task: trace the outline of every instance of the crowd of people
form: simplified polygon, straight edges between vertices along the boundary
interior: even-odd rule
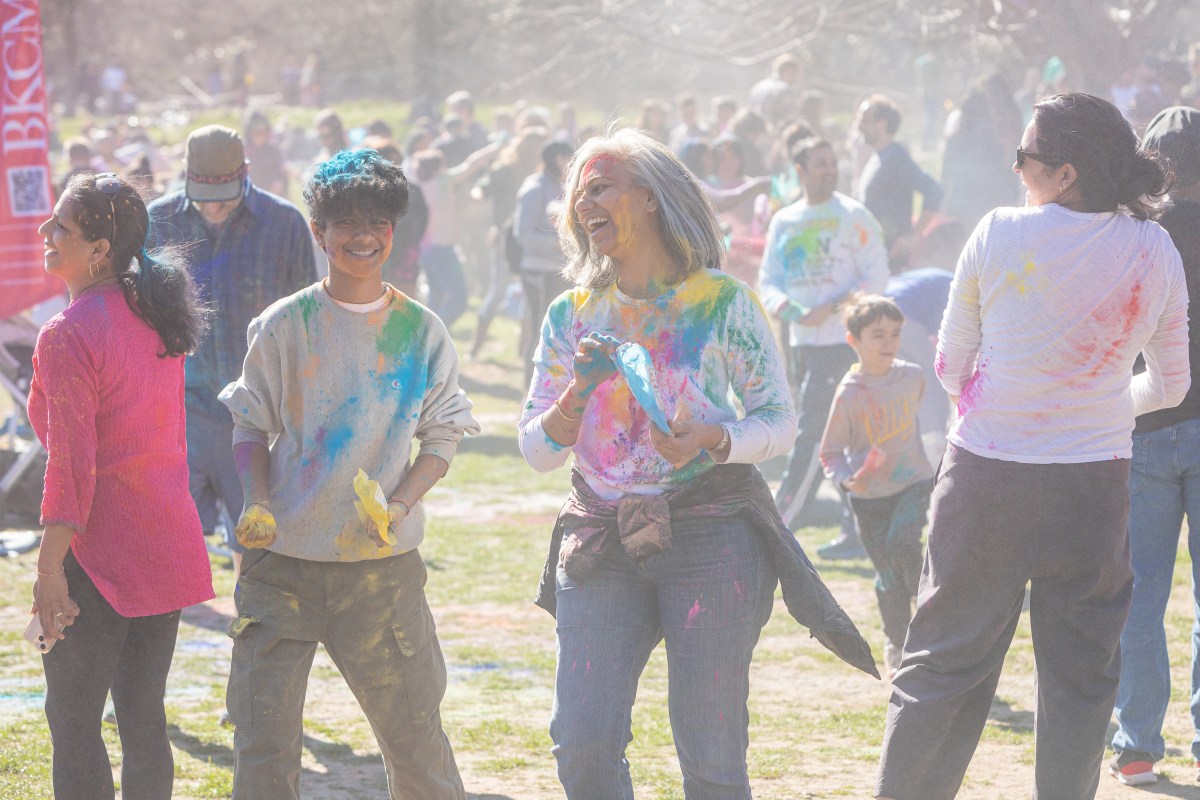
[[[214,596],[202,538],[223,528],[238,573],[227,713],[234,730],[234,798],[298,798],[303,697],[317,643],[325,645],[373,725],[394,799],[466,797],[439,711],[447,674],[423,586],[424,495],[449,471],[459,440],[480,430],[462,389],[453,328],[481,290],[468,355],[480,354],[502,308],[522,319],[518,350],[529,388],[516,439],[533,470],[571,466],[571,491],[551,535],[536,602],[556,616],[557,666],[550,734],[567,797],[633,797],[626,747],[638,678],[660,640],[669,660],[668,702],[686,798],[748,798],[749,665],[779,585],[789,614],[846,663],[878,677],[871,649],[824,583],[792,532],[819,519],[818,489],[827,478],[839,499],[840,535],[817,556],[871,559],[884,632],[883,675],[893,686],[875,795],[886,800],[955,797],[977,744],[1027,592],[1038,672],[1036,794],[1046,797],[1094,797],[1114,706],[1119,725],[1110,772],[1125,784],[1153,782],[1170,684],[1163,616],[1197,451],[1200,388],[1190,389],[1195,320],[1187,299],[1200,285],[1200,109],[1200,62],[1190,83],[1135,70],[1137,91],[1100,96],[1068,91],[1052,62],[1028,102],[997,73],[981,80],[948,119],[939,180],[906,145],[902,104],[882,93],[859,97],[851,125],[839,130],[818,92],[804,90],[804,62],[785,54],[741,101],[717,97],[706,120],[695,95],[645,103],[635,126],[581,127],[570,104],[498,111],[488,132],[466,91],[448,96],[444,118],[416,117],[404,141],[382,120],[352,130],[329,108],[304,132],[248,111],[242,132],[214,124],[190,132],[179,172],[143,131],[99,130],[63,146],[68,161],[53,217],[43,225],[47,271],[63,281],[71,302],[44,326],[35,351],[29,417],[48,454],[34,612],[45,660],[56,797],[113,797],[99,721],[111,690],[123,746],[122,789],[127,796],[169,798],[172,778],[162,697],[181,608]],[[786,455],[786,470],[773,493],[755,464]],[[299,180],[307,215],[286,199]],[[1193,752],[1200,767],[1200,699]]]

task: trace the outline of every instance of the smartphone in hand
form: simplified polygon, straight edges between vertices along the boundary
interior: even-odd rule
[[[24,638],[40,652],[44,654],[50,651],[56,642],[56,639],[45,637],[40,621],[40,615],[34,614],[25,629],[23,633]]]

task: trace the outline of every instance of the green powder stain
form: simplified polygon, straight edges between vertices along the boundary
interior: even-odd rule
[[[397,357],[406,354],[411,348],[415,334],[422,325],[422,313],[420,307],[413,303],[404,302],[392,311],[383,327],[377,340],[378,352]]]
[[[309,331],[309,324],[311,317],[315,314],[318,309],[318,303],[317,298],[314,292],[307,292],[299,297],[297,303],[300,309],[303,318],[306,331]]]

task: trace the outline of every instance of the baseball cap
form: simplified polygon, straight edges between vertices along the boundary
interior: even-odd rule
[[[188,137],[186,149],[186,180],[185,191],[188,199],[197,202],[222,202],[240,199],[243,194],[246,175],[246,164],[242,140],[237,132],[229,128],[217,125],[209,125],[193,131]]]
[[[1180,185],[1187,186],[1200,181],[1200,109],[1183,106],[1174,106],[1159,112],[1150,123],[1143,138],[1143,146],[1146,150],[1155,151],[1167,159]]]

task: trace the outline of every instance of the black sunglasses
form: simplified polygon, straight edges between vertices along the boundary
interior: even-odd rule
[[[110,247],[114,247],[117,228],[115,210],[115,197],[118,196],[122,188],[122,183],[114,173],[104,173],[96,176],[96,189],[109,198],[112,218],[112,238],[110,241]]]
[[[1064,160],[1055,158],[1038,153],[1028,151],[1018,147],[1016,150],[1016,156],[1015,165],[1018,170],[1023,167],[1026,159],[1030,159],[1054,168],[1062,166],[1066,163]]]

